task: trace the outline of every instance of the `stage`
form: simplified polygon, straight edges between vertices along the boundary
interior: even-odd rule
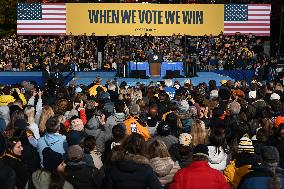
[[[38,83],[38,85],[42,85],[42,72],[0,72],[0,84],[10,84],[8,85],[20,83],[23,81],[34,81]],[[112,80],[115,78],[116,72],[114,71],[96,71],[92,72],[77,72],[75,77],[72,80],[79,84],[90,85],[95,79],[98,76],[102,77],[103,81],[103,85],[107,80]],[[190,78],[193,84],[196,85],[199,83],[206,82],[207,84],[209,80],[216,80],[218,85],[219,85],[221,80],[234,80],[229,77],[225,76],[212,72],[198,72],[196,77]],[[155,82],[164,80],[163,78],[157,77],[154,77],[146,79],[126,78],[117,78],[119,84],[123,81],[126,81],[128,85],[132,86],[136,84],[138,82],[143,83],[147,85],[150,81],[154,81]],[[173,78],[172,77],[173,81],[178,81],[182,83],[188,78]],[[63,75],[67,76],[68,72],[65,72],[64,71]]]

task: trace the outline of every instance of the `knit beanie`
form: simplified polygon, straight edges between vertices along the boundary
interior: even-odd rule
[[[193,156],[196,155],[200,156],[204,156],[208,158],[209,158],[209,151],[207,146],[203,144],[199,144],[194,148],[193,152]]]
[[[254,147],[252,141],[248,136],[246,133],[240,140],[238,147],[238,153],[245,152],[249,153],[254,154]]]
[[[52,171],[56,169],[57,169],[57,168],[63,161],[64,160],[62,155],[61,154],[54,151],[49,147],[47,147],[42,151],[43,157],[43,167],[47,170],[51,172]]]
[[[192,140],[192,136],[190,134],[186,133],[182,133],[181,135],[180,133],[179,140],[179,144],[183,145],[184,146],[190,146]]]

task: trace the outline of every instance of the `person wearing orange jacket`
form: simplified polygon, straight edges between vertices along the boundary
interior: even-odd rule
[[[144,137],[145,141],[146,141],[151,138],[150,132],[149,131],[147,127],[143,126],[141,121],[139,121],[140,109],[139,105],[137,104],[132,104],[134,105],[130,106],[129,113],[130,111],[130,115],[124,122],[124,123],[126,130],[126,134],[129,135],[133,133],[138,133]]]

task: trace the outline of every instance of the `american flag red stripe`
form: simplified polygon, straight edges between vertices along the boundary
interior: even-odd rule
[[[224,21],[224,34],[230,35],[234,35],[237,32],[247,34],[251,33],[258,36],[270,36],[270,23],[271,5],[269,4],[249,4],[248,7],[248,20],[246,21]]]
[[[41,4],[42,10],[42,19],[40,20],[17,20],[17,34],[20,35],[65,35],[66,33],[66,4],[64,3],[43,3]]]

